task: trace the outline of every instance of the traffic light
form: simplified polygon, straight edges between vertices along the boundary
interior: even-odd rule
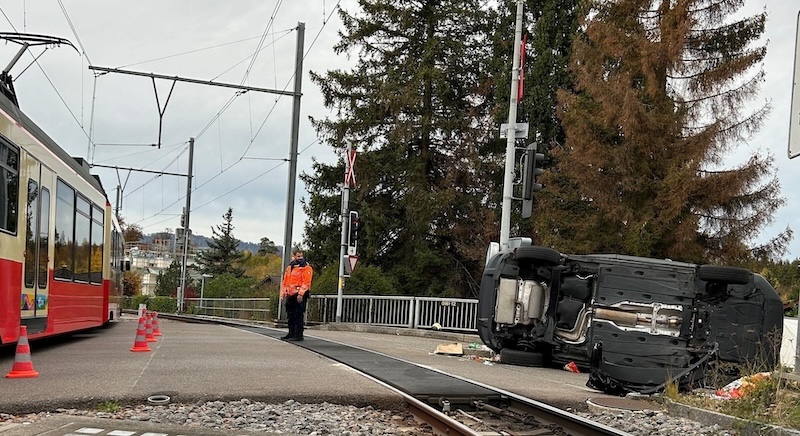
[[[359,228],[360,224],[359,219],[359,215],[357,211],[349,211],[348,228],[348,254],[355,255],[356,248],[359,235]]]
[[[535,143],[529,145],[526,151],[524,167],[522,195],[523,203],[522,214],[523,218],[528,218],[532,215],[533,193],[543,189],[543,185],[537,182],[537,177],[541,175],[544,171],[541,166],[545,154],[537,152],[537,146]]]
[[[180,227],[185,228],[186,209],[187,208],[183,207],[181,216],[180,221]]]
[[[539,191],[543,189],[543,185],[537,182],[537,177],[541,175],[544,171],[541,167],[541,163],[544,159],[544,153],[538,153],[536,144],[530,144],[526,150],[526,154],[523,181],[523,199],[528,200],[533,199],[533,192]]]

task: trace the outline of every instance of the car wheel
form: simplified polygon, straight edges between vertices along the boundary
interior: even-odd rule
[[[748,284],[750,281],[751,273],[749,270],[742,268],[726,266],[708,265],[700,265],[698,272],[698,276],[701,280],[715,282],[720,282],[732,284]]]
[[[536,246],[524,246],[516,248],[514,258],[519,261],[525,260],[540,261],[552,265],[560,264],[562,256],[558,251],[548,247]]]
[[[541,367],[545,366],[545,356],[542,352],[523,351],[505,348],[500,351],[500,362],[504,364],[532,367]]]

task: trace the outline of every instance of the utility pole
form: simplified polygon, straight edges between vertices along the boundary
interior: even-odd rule
[[[345,272],[345,257],[347,253],[347,239],[348,225],[349,203],[349,193],[350,179],[353,169],[351,166],[351,146],[348,142],[345,153],[345,180],[342,186],[342,192],[341,213],[340,217],[341,223],[341,234],[338,279],[337,296],[336,315],[335,319],[337,323],[341,322],[342,315],[343,295]]]
[[[187,175],[187,187],[185,213],[185,217],[183,233],[183,249],[181,275],[181,284],[178,293],[178,312],[184,312],[184,302],[186,286],[186,278],[187,272],[189,233],[190,225],[191,193],[193,166],[194,138],[192,136],[189,140],[189,159]]]
[[[291,130],[291,140],[289,160],[288,189],[287,194],[285,224],[283,261],[281,272],[289,265],[292,247],[292,241],[294,210],[297,172],[297,162],[299,135],[300,109],[303,68],[304,34],[306,25],[302,22],[298,22],[297,29],[296,60],[296,64],[294,76],[293,111]],[[278,319],[280,320],[282,316],[282,301],[278,302]]]
[[[511,213],[511,204],[513,197],[513,184],[515,159],[516,123],[519,83],[520,57],[520,48],[522,33],[523,7],[523,0],[517,0],[515,40],[513,47],[513,58],[511,78],[511,89],[507,136],[507,141],[503,190],[503,196],[501,222],[500,243],[501,250],[508,250],[509,244]]]

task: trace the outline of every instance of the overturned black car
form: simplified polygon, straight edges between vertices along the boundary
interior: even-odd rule
[[[590,372],[589,386],[607,393],[624,394],[628,392],[651,393],[659,391],[670,381],[686,386],[703,380],[711,366],[725,364],[773,368],[778,357],[783,325],[782,302],[773,287],[761,276],[741,268],[712,265],[699,265],[666,260],[607,254],[565,255],[550,248],[530,245],[529,239],[516,239],[511,241],[515,248],[489,256],[481,283],[478,314],[478,331],[483,342],[499,354],[502,362],[527,365],[562,365],[571,362]]]

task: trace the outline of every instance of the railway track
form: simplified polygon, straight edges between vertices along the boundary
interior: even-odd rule
[[[376,352],[324,339],[306,337],[305,341],[294,344],[341,363],[396,392],[404,398],[409,412],[420,422],[430,427],[434,433],[445,435],[505,435],[554,436],[570,435],[579,436],[622,436],[628,433],[600,424],[543,403],[418,365]],[[225,325],[278,339],[285,331],[224,319],[183,315],[159,315],[159,317],[186,322],[199,322]]]

